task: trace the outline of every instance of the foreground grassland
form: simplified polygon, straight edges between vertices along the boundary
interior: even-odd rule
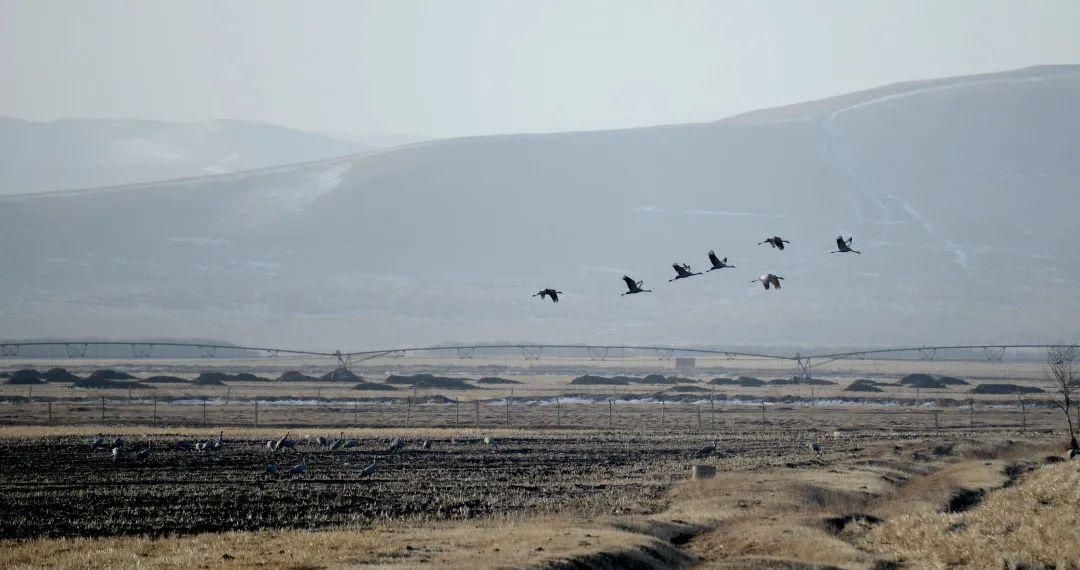
[[[1016,432],[928,433],[773,431],[726,433],[558,432],[538,434],[517,430],[359,430],[357,449],[330,451],[308,442],[282,455],[270,455],[264,442],[282,433],[275,430],[226,430],[221,451],[205,455],[175,448],[176,441],[204,439],[217,432],[124,428],[108,432],[150,442],[154,451],[146,462],[112,462],[104,451],[90,452],[87,439],[99,428],[23,428],[0,428],[5,463],[0,488],[5,500],[1,566],[22,568],[227,567],[559,567],[872,568],[1001,567],[1007,561],[1066,567],[1079,563],[1080,461],[1047,462],[1047,456],[1063,456],[1059,436],[1024,439]],[[301,476],[266,478],[263,467],[271,460],[289,466],[304,459],[311,467]],[[716,464],[719,476],[705,481],[688,480],[691,464]],[[381,468],[373,477],[359,477],[356,470],[374,460]],[[393,454],[385,446],[394,437],[406,437],[407,447]],[[717,451],[699,459],[695,454],[715,439]],[[821,457],[808,448],[810,440],[823,445]],[[327,429],[292,435],[337,435]]]

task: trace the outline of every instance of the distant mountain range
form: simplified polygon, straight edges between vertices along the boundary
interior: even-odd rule
[[[178,123],[132,120],[72,119],[42,122],[0,117],[0,194],[11,194],[133,184],[242,171],[357,154],[380,147],[417,141],[417,137],[373,136],[370,141],[358,142],[260,123],[226,120],[197,123]]]
[[[1080,66],[1051,66],[1003,73],[907,83],[700,124],[599,132],[496,136],[436,141],[307,164],[132,187],[0,198],[0,336],[198,336],[283,345],[342,349],[510,338],[598,343],[848,345],[1077,340],[1080,309],[1080,257],[1073,244],[1080,236]],[[737,267],[669,284],[672,262],[685,261],[702,270],[710,248]],[[623,272],[644,281],[655,293],[621,297]],[[837,234],[853,235],[862,255],[830,254]],[[766,271],[785,276],[782,291],[766,291],[750,281]],[[549,285],[566,293],[556,305],[529,296]],[[784,253],[756,243],[774,234],[792,241]]]

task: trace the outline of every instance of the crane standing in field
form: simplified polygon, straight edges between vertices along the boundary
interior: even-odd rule
[[[857,250],[851,249],[851,244],[853,240],[853,237],[850,237],[845,240],[842,235],[841,236],[837,236],[836,241],[838,250],[829,253],[852,253],[861,254],[861,252]]]
[[[722,259],[718,258],[718,257],[713,249],[708,252],[708,256],[712,266],[707,272],[720,269],[727,268],[735,268],[735,266],[727,264],[727,256]]]
[[[622,294],[623,296],[633,294],[648,292],[653,292],[650,290],[643,289],[643,281],[636,281],[628,276],[624,275],[622,278],[628,287],[628,291]]]
[[[770,285],[774,287],[778,290],[782,288],[780,282],[784,278],[771,273],[760,276],[758,280],[751,281],[751,283],[760,282],[766,290],[770,289]]]
[[[558,291],[552,288],[546,288],[539,291],[531,296],[535,297],[539,296],[542,300],[546,297],[550,297],[553,303],[559,303],[558,295],[563,294],[563,291]]]
[[[684,263],[681,264],[677,262],[672,264],[672,266],[676,272],[676,276],[668,281],[671,282],[679,279],[683,279],[702,274],[693,272],[688,264]]]
[[[288,475],[298,475],[304,473],[308,468],[308,464],[306,463],[306,459],[302,459],[301,463],[294,466],[290,468],[287,472]]]
[[[359,473],[359,477],[367,477],[374,474],[377,469],[376,462],[373,460],[371,464],[362,469]]]
[[[270,447],[271,451],[276,454],[278,450],[284,447],[292,447],[288,439],[288,431],[284,436],[274,441]]]
[[[791,243],[787,240],[783,240],[780,236],[774,236],[770,238],[766,238],[764,241],[757,243],[760,245],[768,243],[774,248],[783,251],[785,248],[785,244]]]

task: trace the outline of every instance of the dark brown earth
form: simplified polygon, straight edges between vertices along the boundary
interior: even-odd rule
[[[314,528],[345,524],[367,525],[390,520],[457,519],[574,509],[591,514],[645,512],[654,507],[671,482],[671,462],[683,462],[700,442],[669,445],[648,437],[597,435],[584,438],[539,436],[496,440],[489,446],[476,436],[454,442],[449,439],[435,439],[431,449],[423,449],[420,440],[409,440],[406,448],[394,454],[386,450],[389,439],[362,439],[358,448],[331,451],[313,444],[299,444],[295,449],[272,455],[261,440],[225,440],[220,450],[203,452],[175,448],[179,438],[152,437],[150,457],[143,463],[134,458],[134,451],[145,446],[145,438],[130,438],[122,461],[114,464],[108,446],[91,451],[89,437],[0,440],[0,497],[0,538],[51,536],[160,535],[271,528]],[[303,459],[310,465],[305,474],[267,477],[266,464],[275,461],[283,472]],[[360,478],[359,471],[374,460],[379,469],[372,478]]]

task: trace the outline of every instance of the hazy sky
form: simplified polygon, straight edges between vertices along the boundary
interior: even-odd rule
[[[522,2],[290,1],[0,0],[0,114],[42,120],[64,117],[108,117],[174,120],[249,119],[322,132],[361,135],[393,133],[435,136],[598,129],[713,120],[744,111],[827,96],[896,81],[1002,70],[1036,64],[1080,62],[1080,1],[842,1],[652,2],[612,1]]]

